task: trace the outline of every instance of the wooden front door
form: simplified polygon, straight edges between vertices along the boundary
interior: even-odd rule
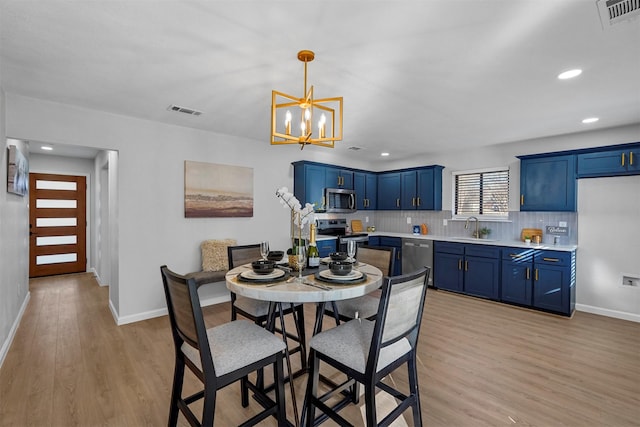
[[[36,277],[49,275],[73,273],[86,271],[86,178],[82,176],[30,173],[29,191],[30,203],[30,268],[29,277]]]

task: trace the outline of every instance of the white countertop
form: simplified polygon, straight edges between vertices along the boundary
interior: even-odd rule
[[[480,239],[468,237],[456,237],[432,235],[417,235],[410,233],[401,233],[393,232],[375,231],[377,232],[368,233],[370,237],[375,236],[384,236],[414,239],[420,239],[436,241],[442,241],[460,243],[468,243],[488,245],[499,246],[517,247],[548,250],[567,251],[571,252],[577,250],[577,245],[556,245],[545,243],[540,244],[528,243],[530,244],[517,240],[506,240]]]

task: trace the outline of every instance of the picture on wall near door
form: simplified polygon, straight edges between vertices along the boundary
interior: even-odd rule
[[[185,161],[185,218],[222,217],[253,217],[253,168],[189,161]]]
[[[28,160],[15,145],[8,146],[7,189],[8,192],[24,196],[28,193],[29,170]]]

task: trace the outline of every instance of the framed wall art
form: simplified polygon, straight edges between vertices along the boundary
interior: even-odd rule
[[[8,148],[7,182],[7,191],[24,197],[28,192],[29,174],[29,169],[28,160],[16,146],[10,145]]]
[[[185,187],[184,196],[185,218],[216,217],[253,217],[253,168],[189,161],[185,161]]]

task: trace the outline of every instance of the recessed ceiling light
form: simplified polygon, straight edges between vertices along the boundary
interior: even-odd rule
[[[582,120],[582,123],[587,124],[596,122],[600,119],[596,117],[592,117],[590,118],[586,118]]]
[[[564,80],[566,79],[570,79],[578,76],[582,73],[582,69],[573,69],[561,73],[558,75],[558,79]]]
[[[50,146],[41,146],[41,149],[47,151],[51,151],[54,149]]]
[[[388,156],[391,154],[387,152],[382,152],[380,155],[384,157],[387,156]]]

